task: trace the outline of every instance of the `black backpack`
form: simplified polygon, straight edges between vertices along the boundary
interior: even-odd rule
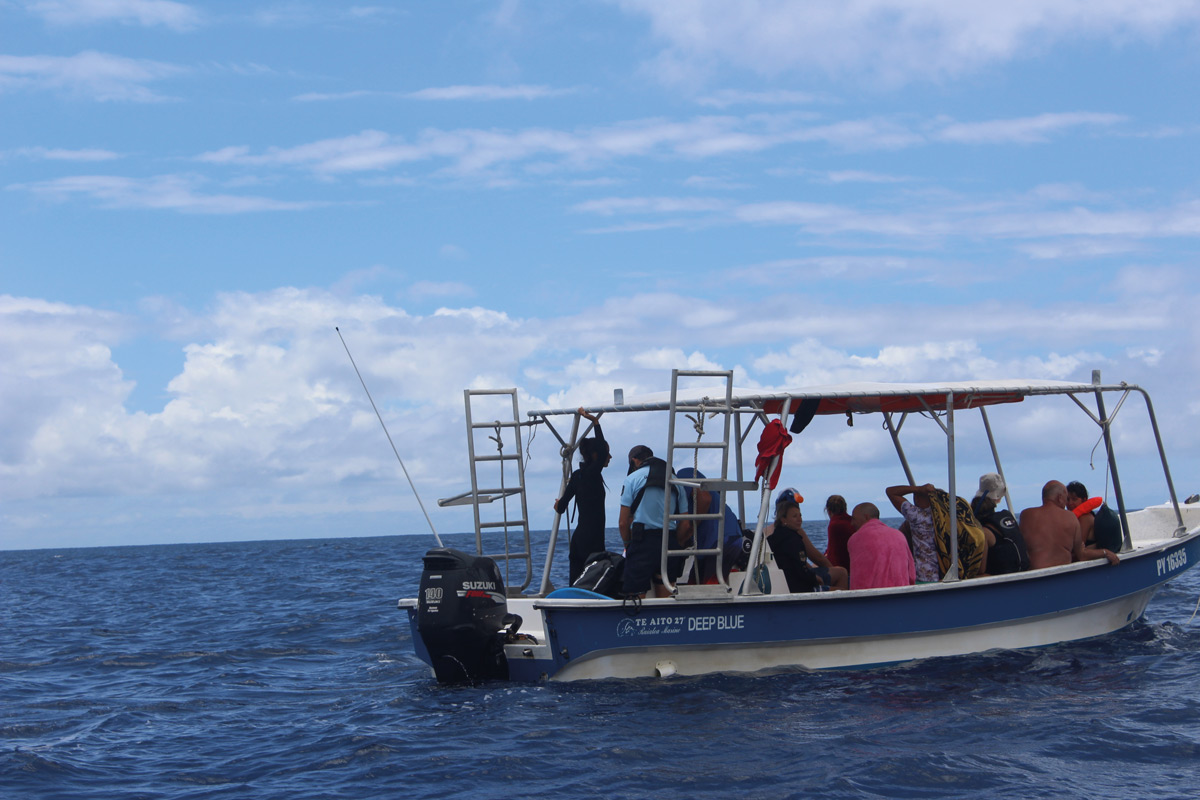
[[[588,590],[617,599],[623,598],[622,589],[624,565],[625,560],[622,555],[610,552],[597,552],[588,556],[586,565],[580,575],[572,585],[573,587]]]
[[[1030,565],[1023,538],[1016,519],[1008,509],[998,509],[983,523],[991,529],[995,537],[995,544],[988,549],[987,570],[989,574],[1007,574],[1027,570]]]
[[[1102,504],[1094,513],[1094,520],[1093,539],[1095,547],[1109,550],[1113,552],[1119,552],[1122,548],[1124,539],[1120,521],[1119,515],[1106,504]]]

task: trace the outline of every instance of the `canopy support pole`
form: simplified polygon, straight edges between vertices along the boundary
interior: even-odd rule
[[[1010,511],[1014,509],[1009,491],[1007,480],[1005,476],[991,427],[985,408],[981,405],[979,409],[982,419],[993,457],[994,463],[1001,478],[1004,484],[1005,490],[1004,490],[1006,502]]]
[[[1178,526],[1174,536],[1180,537],[1186,534],[1187,528],[1183,521],[1175,489],[1173,483],[1152,403],[1148,393],[1140,388],[1138,390],[1142,395],[1145,401],[1150,421],[1163,468],[1171,501],[1176,517]]]
[[[1095,393],[1105,447],[1121,524],[1123,532],[1122,552],[1132,549],[1131,533],[1119,478],[1111,434],[1110,419],[1107,415],[1101,389],[1101,370],[1092,370],[1092,382],[1097,387]]]
[[[772,458],[769,467],[763,475],[760,493],[760,507],[747,566],[747,575],[743,578],[740,594],[759,594],[757,585],[753,579],[754,571],[760,565],[764,538],[763,534],[767,512],[770,502],[770,477],[774,472],[782,456],[777,455]],[[780,420],[786,420],[791,406],[792,399],[789,395],[783,402],[780,416]]]
[[[958,528],[957,509],[954,415],[954,396],[952,392],[947,394],[946,423],[944,427],[947,436],[948,462],[949,475],[948,479],[950,532],[949,530],[950,566],[942,582],[954,582],[959,580]]]
[[[914,477],[899,438],[899,431],[906,415],[902,415],[900,425],[893,425],[891,412],[883,412],[886,426],[892,439],[903,469],[907,478],[909,485],[915,485]]]
[[[556,499],[563,497],[571,472],[571,459],[577,448],[580,417],[577,412],[573,418],[572,428],[569,443],[562,440],[555,430],[555,436],[563,443],[562,452],[562,475]],[[562,514],[556,511],[550,532],[539,595],[544,597],[552,591],[551,574],[551,569],[556,550],[556,546]]]

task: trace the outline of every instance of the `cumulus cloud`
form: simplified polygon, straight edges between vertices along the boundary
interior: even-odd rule
[[[130,412],[126,405],[133,387],[113,352],[130,353],[138,320],[102,310],[0,295],[0,408],[7,422],[0,440],[0,498],[27,505],[46,498],[121,497],[173,498],[195,514],[279,515],[368,508],[415,515],[411,500],[400,492],[396,465],[334,328],[339,327],[426,502],[464,490],[462,389],[520,386],[523,410],[609,403],[616,387],[630,399],[667,390],[671,368],[735,369],[735,385],[767,389],[862,380],[905,381],[1009,377],[1087,379],[1093,367],[1156,388],[1167,431],[1179,447],[1199,438],[1188,406],[1195,387],[1177,379],[1197,361],[1182,342],[1197,333],[1191,298],[1179,292],[1168,304],[1151,291],[1084,308],[1068,297],[1029,309],[998,302],[957,307],[939,302],[861,305],[851,326],[841,308],[816,301],[807,287],[794,291],[728,293],[719,301],[682,294],[653,293],[616,297],[566,315],[522,318],[485,306],[446,306],[423,316],[373,297],[292,288],[220,295],[210,310],[173,325],[182,356],[161,408]],[[886,448],[845,428],[843,420],[825,420],[806,435],[793,463],[884,463]],[[1093,445],[1090,428],[1065,440],[1056,433],[1061,414],[1018,420],[1007,448],[1049,448],[1047,437],[1084,452]],[[532,507],[545,507],[557,485],[557,446],[542,441],[531,467]],[[623,441],[660,441],[661,421],[605,420],[606,433]],[[1170,285],[1171,277],[1144,270],[1117,276],[1116,285]],[[914,438],[913,454],[938,451],[934,425]],[[469,519],[444,512],[448,530],[469,527]],[[151,302],[146,311],[174,319],[173,309]],[[201,497],[222,498],[206,511]],[[1141,444],[1122,443],[1132,455]]]

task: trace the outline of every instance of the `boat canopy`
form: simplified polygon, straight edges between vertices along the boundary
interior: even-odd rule
[[[951,396],[955,410],[1018,402],[1031,395],[1071,394],[1132,389],[1129,385],[1105,386],[1089,383],[1043,380],[994,380],[932,383],[891,383],[859,382],[808,387],[794,390],[732,389],[734,407],[768,413],[780,413],[785,400],[792,399],[792,410],[805,400],[818,402],[814,413],[820,415],[856,413],[903,413],[945,409]],[[671,405],[669,392],[642,396],[628,403],[588,406],[587,411],[594,413],[669,410]],[[575,414],[578,407],[529,411],[528,417],[537,418]],[[677,405],[695,406],[723,404],[724,397],[700,397],[677,401]]]

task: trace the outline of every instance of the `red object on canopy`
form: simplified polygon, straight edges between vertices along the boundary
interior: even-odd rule
[[[772,460],[779,455],[779,459],[772,473],[768,478],[769,489],[774,490],[777,485],[782,465],[782,453],[792,441],[792,437],[780,420],[774,419],[765,426],[758,443],[759,454],[756,460],[756,470],[755,481],[763,476],[770,467]]]

